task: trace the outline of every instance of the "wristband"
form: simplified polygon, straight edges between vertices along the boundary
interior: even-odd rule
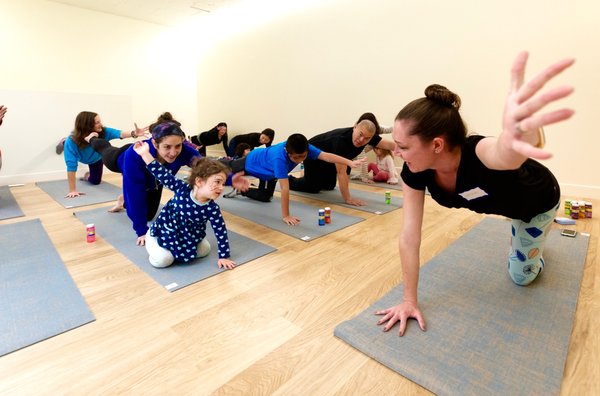
[[[137,135],[135,130],[132,130],[131,133],[131,137],[133,138],[137,138]]]

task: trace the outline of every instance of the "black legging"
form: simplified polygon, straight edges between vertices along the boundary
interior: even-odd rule
[[[151,221],[156,215],[161,202],[161,197],[163,186],[159,184],[155,189],[147,190],[146,191],[147,219],[147,221]],[[126,202],[125,205],[126,207]]]
[[[130,147],[132,143],[119,147],[112,146],[107,140],[95,137],[90,139],[90,144],[94,150],[101,154],[102,161],[107,168],[113,172],[122,173],[122,172],[118,165],[118,159],[122,153]],[[149,221],[153,219],[158,211],[160,204],[163,186],[161,184],[157,184],[156,188],[147,190],[146,191],[147,220]],[[124,206],[127,207],[127,202],[124,202]]]
[[[263,202],[269,202],[273,197],[277,182],[277,179],[272,179],[270,180],[260,180],[258,188],[251,188],[246,192],[241,194],[255,200]],[[234,174],[241,171],[246,171],[245,167],[246,157],[238,159],[221,159],[220,161],[231,169]],[[252,174],[246,173],[252,176]]]
[[[290,190],[312,193],[318,193],[322,190],[332,190],[335,188],[337,181],[337,170],[334,164],[329,163],[319,160],[314,160],[306,159],[304,162],[304,176],[298,178],[291,176],[289,178]]]
[[[110,144],[107,140],[95,137],[90,138],[90,144],[94,150],[100,154],[102,158],[102,161],[107,168],[113,172],[122,173],[118,165],[118,159],[120,155],[132,145],[132,143],[125,145],[121,147],[115,147]]]

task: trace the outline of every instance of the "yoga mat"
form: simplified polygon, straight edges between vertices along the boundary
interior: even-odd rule
[[[385,334],[377,324],[378,316],[373,312],[400,304],[404,285],[397,286],[381,299],[356,317],[337,326],[333,334],[360,351],[409,379],[439,395],[559,395],[588,244],[590,236],[579,234],[574,238],[561,236],[559,230],[554,229],[549,232],[544,255],[546,265],[543,273],[527,287],[518,286],[511,281],[507,271],[507,259],[510,223],[496,218],[486,218],[426,264],[421,270],[419,289],[419,303],[427,324],[427,332],[422,332],[415,321],[411,320],[403,337],[398,337],[398,324]]]
[[[383,189],[390,190],[402,191],[402,180],[401,182],[400,180],[398,184],[390,184],[383,182],[366,183],[361,180],[355,179],[350,179],[350,183],[373,187],[378,187]]]
[[[227,270],[221,269],[217,266],[218,258],[217,245],[211,226],[207,223],[207,239],[211,245],[211,253],[207,256],[186,264],[177,262],[166,268],[155,268],[149,263],[146,248],[135,244],[136,239],[131,222],[127,216],[125,211],[117,213],[107,213],[105,208],[96,208],[96,209],[77,212],[73,214],[85,224],[95,223],[96,235],[100,236],[166,289],[171,292],[179,289]],[[277,250],[275,248],[228,230],[231,253],[231,260],[235,261],[238,266]]]
[[[35,219],[16,223],[0,225],[0,311],[0,356],[49,338],[95,320],[93,316],[44,229],[39,219]]]
[[[225,211],[296,238],[306,241],[312,240],[339,230],[364,220],[363,218],[343,214],[332,211],[331,218],[331,223],[320,226],[318,224],[318,213],[319,207],[312,206],[302,203],[290,200],[290,214],[297,217],[301,220],[299,224],[294,226],[288,225],[283,222],[281,216],[281,206],[279,197],[273,197],[272,202],[261,202],[244,197],[240,195],[233,198],[223,198],[219,200],[220,207]]]
[[[8,186],[0,186],[0,220],[8,219],[18,217],[25,216],[19,206],[11,192]]]
[[[290,194],[323,201],[329,205],[334,204],[357,210],[378,214],[383,214],[402,207],[403,199],[397,196],[391,195],[391,204],[385,204],[385,192],[376,193],[367,191],[350,189],[350,193],[353,198],[360,199],[366,202],[366,206],[357,206],[346,204],[343,200],[338,187],[333,190],[322,190],[318,193],[315,194],[297,191],[290,191]],[[279,185],[277,185],[277,191],[279,191]]]
[[[68,191],[68,184],[67,180],[57,180],[55,181],[38,182],[35,184],[65,208],[72,208],[85,206],[112,201],[116,201],[118,195],[122,194],[122,189],[119,187],[104,181],[97,185],[93,185],[88,182],[77,180],[77,191],[86,193],[85,195],[73,198],[64,198]]]

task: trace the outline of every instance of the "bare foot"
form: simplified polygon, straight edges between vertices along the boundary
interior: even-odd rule
[[[124,197],[123,195],[119,195],[117,198],[117,202],[116,203],[112,208],[108,209],[108,212],[115,213],[119,212],[123,210],[124,210]]]

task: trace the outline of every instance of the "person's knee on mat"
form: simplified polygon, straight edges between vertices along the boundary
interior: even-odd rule
[[[198,244],[197,251],[197,257],[201,258],[209,255],[211,250],[211,246],[209,242],[205,239],[204,239]]]
[[[163,248],[158,244],[158,240],[150,234],[150,230],[148,230],[146,234],[145,242],[146,242],[145,246],[147,251],[149,255],[149,261],[151,265],[157,268],[164,268],[172,265],[175,260],[173,254],[168,250]]]
[[[542,257],[537,260],[528,260],[524,262],[519,262],[517,263],[513,260],[509,259],[508,266],[508,271],[511,278],[514,283],[520,286],[526,286],[530,284],[540,275],[543,270],[544,266],[544,261]]]

